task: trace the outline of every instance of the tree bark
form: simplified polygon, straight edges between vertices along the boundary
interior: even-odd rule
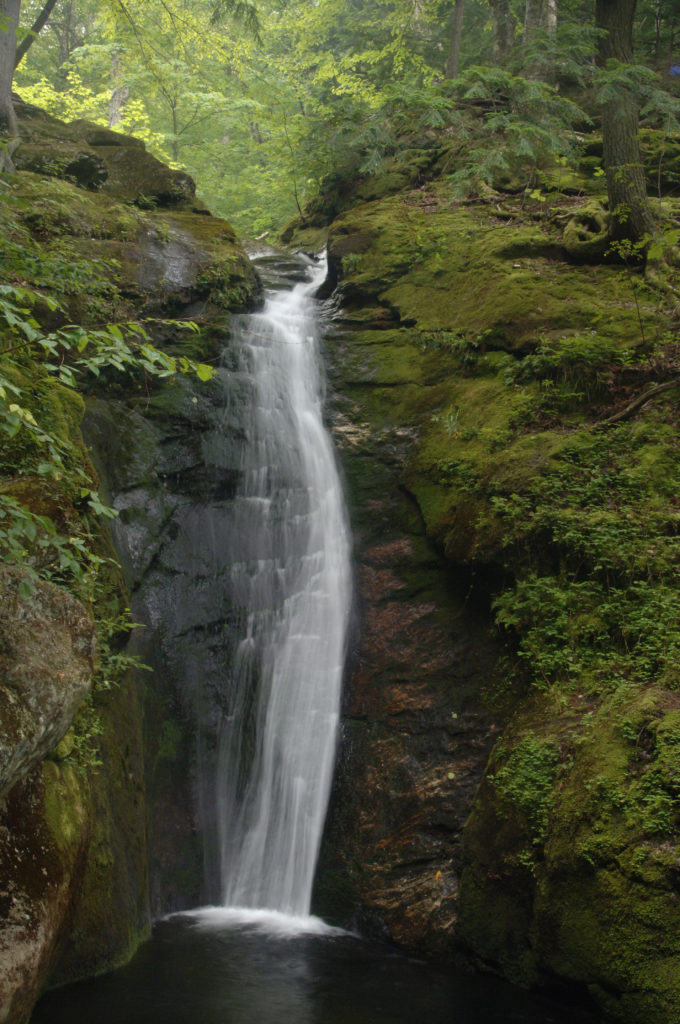
[[[611,223],[611,239],[638,242],[653,234],[653,223],[649,206],[639,141],[638,106],[634,95],[627,89],[619,88],[617,96],[602,105],[603,150]],[[632,32],[636,0],[596,0],[596,27],[603,32],[599,40],[599,58],[602,65],[612,58],[624,63],[633,63],[633,43]]]
[[[175,98],[171,103],[172,122],[173,130],[172,149],[173,159],[175,163],[179,162],[178,114],[177,111],[177,99]]]
[[[459,70],[459,63],[465,0],[456,0],[450,21],[449,32],[449,44],[445,72],[446,79],[453,79],[457,77]]]
[[[527,43],[539,33],[543,33],[555,37],[557,28],[557,0],[526,0],[524,27],[524,42]]]
[[[490,11],[493,31],[493,58],[495,64],[502,63],[510,53],[514,44],[515,28],[515,23],[510,4],[510,0],[489,0]]]
[[[111,95],[109,100],[108,123],[109,128],[115,128],[122,120],[123,111],[130,94],[129,87],[122,83],[121,68],[121,54],[120,50],[116,50],[112,57],[111,64],[111,76],[113,85]]]
[[[18,143],[18,127],[12,100],[12,86],[16,48],[16,29],[19,18],[21,0],[0,0],[0,21],[5,30],[0,32],[0,170],[13,170],[12,155]]]
[[[62,72],[63,67],[69,59],[74,50],[83,42],[76,33],[76,20],[73,2],[62,5],[61,11],[61,20],[52,18],[50,26],[57,39],[59,50],[59,71]]]
[[[49,18],[58,0],[47,0],[32,27],[30,33],[26,35],[22,42],[16,49],[15,64],[15,68],[17,67],[34,41],[43,29]]]
[[[555,38],[557,30],[558,7],[557,0],[526,0],[523,38],[524,46],[547,36]],[[534,80],[541,80],[554,85],[556,80],[554,62],[536,57],[527,65],[524,73],[527,78]]]

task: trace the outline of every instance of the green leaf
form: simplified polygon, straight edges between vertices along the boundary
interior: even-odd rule
[[[202,363],[197,363],[195,367],[196,373],[199,379],[204,382],[212,379],[215,370],[209,365]]]

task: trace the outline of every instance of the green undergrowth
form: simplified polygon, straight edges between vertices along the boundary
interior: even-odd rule
[[[506,976],[527,985],[546,975],[572,981],[587,990],[611,1020],[640,1024],[673,1020],[680,996],[677,971],[679,910],[674,895],[680,863],[676,842],[680,808],[677,769],[680,720],[667,691],[655,685],[622,684],[597,699],[583,692],[563,693],[556,687],[526,702],[496,747],[466,831],[466,861],[461,890],[460,933],[482,959],[501,965]],[[489,923],[489,904],[495,908],[493,923]]]
[[[674,424],[650,413],[648,421],[577,432],[567,438],[542,475],[529,480],[523,494],[490,495],[491,507],[502,523],[504,547],[513,563],[523,562],[515,587],[496,600],[497,621],[521,636],[519,653],[530,667],[535,685],[551,685],[554,680],[586,677],[595,686],[615,685],[628,678],[642,683],[657,680],[675,689],[678,679],[676,666],[680,640],[677,591],[680,518],[675,482],[680,471],[680,449]],[[535,557],[532,552],[547,552],[548,557]]]

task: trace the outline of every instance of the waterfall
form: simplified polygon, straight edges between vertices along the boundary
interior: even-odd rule
[[[223,903],[227,906],[269,909],[300,916],[309,915],[313,879],[334,765],[351,590],[348,535],[342,493],[330,438],[322,418],[323,382],[319,355],[318,326],[313,295],[324,275],[324,266],[309,262],[306,279],[290,290],[271,292],[262,312],[233,319],[230,373],[238,376],[249,393],[239,457],[240,483],[230,509],[229,535],[225,542],[231,600],[240,613],[227,700],[218,736],[217,822]]]

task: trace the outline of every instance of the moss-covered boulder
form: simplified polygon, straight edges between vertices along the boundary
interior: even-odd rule
[[[19,102],[16,108],[19,122],[21,142],[13,157],[17,171],[30,171],[44,176],[60,178],[91,192],[100,192],[121,201],[135,204],[143,208],[174,207],[191,204],[201,208],[195,199],[195,184],[186,173],[169,168],[147,152],[141,141],[86,121],[77,121],[67,124],[39,109]]]
[[[680,997],[677,971],[679,934],[677,815],[678,789],[674,774],[679,741],[678,714],[663,691],[624,688],[579,715],[586,698],[575,696],[568,711],[560,711],[551,695],[535,702],[530,715],[524,715],[498,744],[466,831],[466,863],[462,886],[460,934],[486,962],[501,966],[506,975],[526,985],[553,977],[574,982],[614,1020],[630,1022],[667,1021],[675,1018]]]
[[[631,281],[616,268],[599,265],[586,274],[563,260],[565,241],[561,225],[572,222],[580,210],[591,206],[584,200],[566,196],[554,209],[544,202],[527,211],[517,203],[507,202],[502,206],[454,204],[443,186],[432,185],[382,201],[363,205],[339,217],[330,227],[328,245],[331,273],[339,283],[339,297],[346,309],[378,309],[393,322],[425,332],[448,332],[484,349],[496,348],[516,352],[535,346],[544,331],[553,335],[594,329],[629,346],[642,345],[642,334],[633,314],[619,317],[614,311],[627,310],[632,299]],[[652,331],[656,313],[655,298],[642,299],[641,323]]]

